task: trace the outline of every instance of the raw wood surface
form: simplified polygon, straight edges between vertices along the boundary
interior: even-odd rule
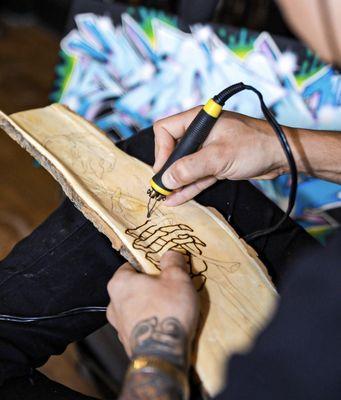
[[[158,274],[158,263],[162,254],[170,248],[183,252],[189,260],[189,271],[201,297],[201,321],[194,365],[205,389],[210,395],[214,395],[224,387],[226,362],[233,353],[247,350],[252,343],[255,336],[264,325],[274,309],[277,297],[275,290],[255,252],[241,240],[227,222],[214,210],[206,208],[193,201],[175,208],[168,208],[160,204],[150,219],[146,218],[147,191],[152,172],[150,167],[138,160],[127,155],[115,146],[106,135],[82,118],[61,105],[54,104],[49,107],[17,113],[10,116],[0,113],[0,124],[7,133],[38,160],[55,178],[72,201],[94,225],[110,239],[114,248],[119,251],[137,268],[151,274]]]

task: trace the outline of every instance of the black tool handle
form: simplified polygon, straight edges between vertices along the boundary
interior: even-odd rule
[[[165,187],[162,182],[162,177],[164,173],[174,162],[183,157],[196,152],[203,143],[209,134],[217,120],[218,119],[211,116],[202,109],[191,123],[183,137],[176,146],[174,150],[164,165],[158,173],[153,176],[152,180],[161,188],[171,192],[171,190]]]

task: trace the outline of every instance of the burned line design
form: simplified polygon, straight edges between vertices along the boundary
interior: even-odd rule
[[[226,266],[226,272],[233,273],[239,268],[240,263],[236,262],[222,262],[204,256],[202,251],[207,247],[206,243],[196,236],[192,228],[185,224],[171,224],[160,226],[148,219],[145,223],[135,228],[126,229],[125,233],[134,239],[132,245],[135,250],[143,251],[146,259],[159,269],[159,263],[160,253],[169,250],[173,250],[178,251],[185,255],[189,268],[190,277],[194,280],[195,285],[198,291],[202,290],[206,282],[207,276],[205,274],[210,264],[218,266]],[[197,261],[195,270],[193,264],[194,257]]]
[[[135,239],[132,244],[134,249],[145,252],[145,258],[152,263],[155,267],[159,269],[159,254],[168,250],[173,250],[178,251],[185,255],[189,268],[189,272],[190,276],[195,282],[196,287],[198,291],[204,287],[206,280],[205,272],[207,271],[208,265],[206,261],[202,260],[202,268],[195,272],[193,267],[192,256],[195,257],[202,255],[202,248],[206,247],[206,244],[193,234],[193,229],[184,224],[172,224],[159,227],[154,223],[148,220],[145,223],[135,228],[128,229],[124,232]]]

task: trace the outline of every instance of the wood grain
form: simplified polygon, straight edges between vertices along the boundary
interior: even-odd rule
[[[205,390],[213,396],[225,386],[225,371],[226,361],[234,352],[247,350],[256,335],[270,316],[275,306],[277,295],[264,267],[253,250],[242,241],[221,215],[192,201],[172,209],[160,205],[150,220],[146,218],[147,191],[152,172],[151,168],[140,161],[127,155],[115,146],[102,132],[79,116],[62,106],[55,104],[48,107],[10,115],[0,114],[0,124],[7,133],[38,160],[55,178],[72,201],[94,225],[110,239],[114,248],[122,253],[136,267],[149,274],[158,274],[158,263],[163,253],[169,249],[178,250],[185,254],[190,262],[190,270],[195,286],[200,289],[201,303],[201,323],[194,364]]]

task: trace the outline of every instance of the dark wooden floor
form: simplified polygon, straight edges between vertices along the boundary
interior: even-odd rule
[[[0,258],[5,256],[14,244],[45,219],[48,214],[57,206],[60,199],[59,187],[46,171],[35,166],[31,157],[1,131],[0,139]],[[54,67],[57,60],[58,48],[58,38],[34,26],[9,26],[2,24],[0,40],[0,109],[6,113],[10,113],[26,109],[48,105],[48,97],[54,77]]]
[[[0,109],[6,113],[10,113],[31,108],[44,106],[48,104],[48,96],[51,89],[54,77],[54,68],[58,60],[59,38],[50,32],[35,25],[16,23],[6,24],[0,20]],[[45,170],[34,165],[33,159],[4,133],[0,130],[0,260],[4,257],[18,241],[27,235],[49,215],[61,201],[61,194],[59,186]],[[86,394],[96,396],[96,392],[91,383],[78,373],[77,364],[77,356],[74,346],[70,345],[64,356],[54,357],[41,369],[45,374],[58,381]]]

